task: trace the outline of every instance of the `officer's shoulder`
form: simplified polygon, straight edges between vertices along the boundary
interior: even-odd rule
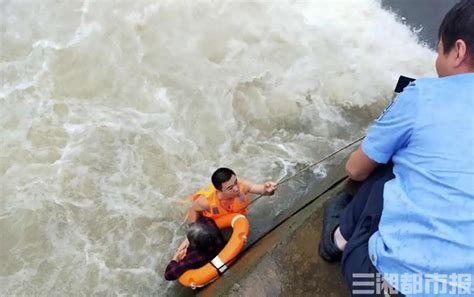
[[[439,78],[419,78],[409,83],[405,89],[404,90],[408,89],[409,88],[422,88],[434,86],[442,83],[442,80]]]

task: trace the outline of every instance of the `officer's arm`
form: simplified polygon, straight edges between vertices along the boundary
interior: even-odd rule
[[[370,174],[378,165],[378,163],[372,160],[365,154],[360,145],[356,151],[352,153],[349,159],[346,164],[346,172],[351,179],[358,181],[362,181],[366,179]]]
[[[199,217],[201,212],[204,211],[209,210],[209,206],[206,197],[202,196],[199,197],[199,198],[193,201],[192,205],[189,210],[189,216],[188,218],[191,223],[196,222]]]

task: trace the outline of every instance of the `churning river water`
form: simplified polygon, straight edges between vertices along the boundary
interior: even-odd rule
[[[178,286],[163,279],[163,270],[185,235],[181,225],[188,205],[184,198],[209,183],[211,173],[219,166],[232,167],[239,176],[258,182],[283,178],[362,135],[370,122],[378,115],[390,99],[398,76],[434,76],[434,52],[418,41],[414,30],[402,24],[395,15],[383,9],[378,1],[254,1],[64,1],[1,1],[0,120],[0,296],[174,295]],[[315,178],[323,179],[328,172],[322,163],[291,188],[283,184],[275,196],[260,200],[249,216],[265,226],[265,220],[288,208],[297,196],[289,198],[288,193],[298,193]]]

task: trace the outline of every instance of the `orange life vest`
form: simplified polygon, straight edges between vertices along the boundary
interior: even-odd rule
[[[248,191],[245,186],[239,183],[240,195],[233,198],[231,205],[230,210],[225,209],[221,204],[217,196],[217,191],[212,184],[209,185],[209,189],[207,191],[201,190],[196,193],[192,196],[193,202],[201,196],[206,197],[210,209],[202,212],[203,216],[214,219],[215,220],[223,216],[234,213],[237,213],[245,215],[248,211],[246,207],[247,207],[250,202],[250,198],[246,195]]]

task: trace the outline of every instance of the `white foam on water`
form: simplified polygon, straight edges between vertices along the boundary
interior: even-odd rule
[[[393,15],[381,9],[377,1],[247,2],[243,1],[70,1],[3,2],[0,72],[2,83],[0,90],[0,228],[2,235],[0,261],[0,295],[157,295],[173,295],[181,292],[162,278],[164,268],[185,234],[180,225],[186,213],[186,197],[207,184],[211,173],[219,166],[231,167],[241,176],[259,182],[287,177],[358,137],[386,103],[399,74],[417,77],[434,74],[434,53],[418,43],[412,30],[398,23]],[[276,216],[291,207],[292,199],[284,199],[277,194],[255,206],[250,215]],[[281,189],[296,195],[306,193],[313,179],[324,179],[328,170],[323,164],[300,176],[291,189]]]

